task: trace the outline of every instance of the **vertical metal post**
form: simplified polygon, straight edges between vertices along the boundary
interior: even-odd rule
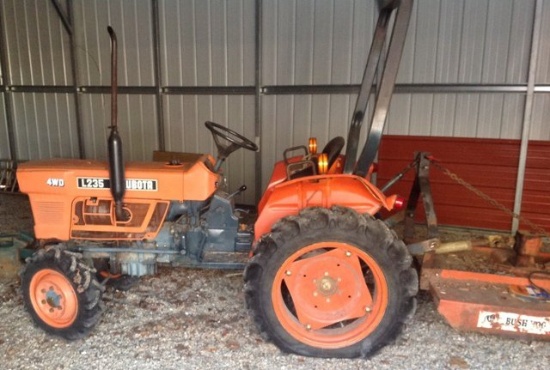
[[[262,117],[262,36],[262,26],[263,0],[256,0],[255,3],[255,142],[261,149]],[[257,152],[255,155],[255,169],[256,173],[255,180],[255,194],[256,204],[259,200],[262,186],[262,163],[261,152]]]
[[[162,62],[161,58],[160,41],[160,23],[159,4],[158,0],[152,0],[152,18],[153,31],[154,61],[155,84],[156,90],[155,94],[156,98],[157,112],[157,129],[159,150],[164,152],[165,148],[164,117],[164,109],[162,93],[162,71],[161,66]]]
[[[518,172],[516,184],[516,191],[514,203],[514,213],[520,215],[523,192],[528,148],[534,96],[536,73],[538,50],[540,41],[542,17],[542,0],[537,0],[535,5],[531,47],[529,67],[527,91],[524,114],[520,150],[520,154],[518,166]],[[512,223],[511,233],[514,234],[518,231],[520,222],[518,218],[513,218]]]
[[[75,122],[77,133],[77,137],[79,152],[79,156],[82,160],[85,156],[84,138],[82,130],[82,116],[79,93],[79,83],[78,62],[76,56],[76,44],[73,29],[73,0],[67,0],[67,20],[63,21],[70,41],[70,56],[73,85],[73,96],[75,107]],[[59,17],[63,20],[65,17]],[[66,26],[70,26],[70,28]]]
[[[2,16],[0,16],[0,69],[2,77],[2,82],[1,86],[3,91],[6,119],[10,159],[14,161],[18,160],[17,155],[17,151],[15,145],[15,140],[13,118],[12,105],[11,92],[8,90],[11,83],[10,73],[8,67],[7,40]]]

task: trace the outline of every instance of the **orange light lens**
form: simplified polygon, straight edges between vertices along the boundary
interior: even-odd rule
[[[309,139],[308,145],[309,153],[313,155],[317,153],[317,142],[316,138],[312,137]]]
[[[318,160],[318,173],[321,174],[326,174],[328,171],[328,155],[325,153],[323,153],[319,155]]]

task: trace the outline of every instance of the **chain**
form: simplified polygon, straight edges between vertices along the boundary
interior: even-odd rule
[[[514,212],[495,199],[486,194],[461,178],[456,174],[452,172],[448,169],[436,161],[432,158],[428,158],[433,166],[442,172],[454,181],[463,186],[478,196],[492,205],[496,208],[504,212],[512,217],[520,220],[529,226],[534,231],[538,234],[550,239],[550,235],[545,229],[526,218]]]

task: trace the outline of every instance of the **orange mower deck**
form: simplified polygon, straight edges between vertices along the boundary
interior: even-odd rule
[[[548,261],[532,256],[527,264],[525,260],[525,245],[534,244],[527,240],[518,252],[513,250],[486,246],[475,246],[468,250],[449,254],[428,253],[424,256],[421,279],[421,288],[430,291],[439,312],[453,328],[462,331],[471,331],[530,340],[550,340],[550,294],[550,276],[547,272],[539,272]],[[538,253],[543,257],[548,253]]]

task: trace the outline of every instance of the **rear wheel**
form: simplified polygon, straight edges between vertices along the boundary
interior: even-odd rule
[[[69,252],[58,246],[46,250],[40,250],[29,260],[21,276],[24,302],[35,323],[47,332],[71,340],[81,338],[87,335],[99,321],[102,312],[101,299],[103,288],[97,281],[95,274],[95,270],[84,262],[80,254]]]
[[[380,221],[343,207],[305,209],[297,216],[287,217],[274,226],[272,233],[259,240],[255,255],[245,270],[245,288],[247,305],[263,335],[271,340],[283,350],[308,356],[323,357],[367,357],[396,336],[403,323],[414,311],[418,280],[416,271],[411,267],[412,259],[403,243]]]

